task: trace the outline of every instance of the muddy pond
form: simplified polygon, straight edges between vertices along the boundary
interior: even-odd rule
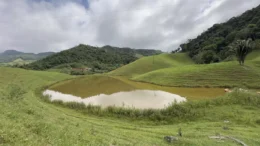
[[[170,93],[179,95],[188,99],[186,100],[197,100],[209,98],[215,98],[215,97],[224,95],[225,93],[223,88],[197,88],[175,87],[170,87],[162,86],[146,83],[139,82],[135,82],[123,77],[113,77],[107,76],[95,75],[93,76],[87,76],[70,80],[60,82],[53,85],[48,88],[49,89],[55,91],[61,92],[61,93],[74,95],[80,97],[88,97],[95,96],[101,94],[106,94],[108,95],[120,92],[124,92],[138,90],[146,90],[159,91],[157,90],[164,91]]]
[[[156,90],[158,91],[148,90],[138,90],[123,92],[119,92],[108,95],[104,94],[100,94],[98,95],[85,98],[76,96],[70,94],[66,94],[59,92],[51,90],[45,90],[42,95],[49,96],[51,101],[58,100],[65,102],[76,102],[83,103],[87,105],[91,104],[92,105],[98,105],[104,108],[110,106],[125,107],[129,108],[148,109],[162,109],[172,104],[175,104],[186,101],[186,98],[182,97],[178,95],[162,91]]]
[[[156,109],[160,109],[164,108],[170,104],[175,103],[185,102],[187,100],[198,100],[210,98],[214,98],[225,94],[224,89],[220,88],[192,88],[168,87],[151,84],[147,83],[135,82],[123,77],[115,77],[100,75],[94,75],[92,76],[86,76],[69,80],[63,81],[55,84],[49,87],[48,90],[44,91],[44,95],[49,95],[51,100],[60,100],[64,102],[82,102],[86,104],[99,105],[103,107],[112,106],[129,107],[133,107],[141,109],[151,108]]]

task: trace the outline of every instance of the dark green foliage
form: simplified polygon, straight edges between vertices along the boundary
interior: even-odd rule
[[[237,58],[240,65],[243,65],[246,57],[252,50],[252,40],[250,39],[246,40],[238,40],[235,45],[236,53]]]
[[[58,69],[65,68],[86,68],[84,67],[94,68],[94,70],[98,70],[109,71],[121,66],[122,65],[127,64],[136,60],[138,58],[135,56],[137,53],[145,56],[146,55],[153,55],[158,53],[158,51],[156,50],[144,50],[140,49],[138,50],[127,48],[120,48],[108,46],[105,46],[101,48],[81,44],[77,46],[68,50],[63,51],[61,52],[37,61],[27,65],[23,66],[23,68],[29,69],[40,70],[44,70],[54,68],[60,68]],[[73,74],[78,74],[73,71],[72,75]]]
[[[84,71],[80,70],[71,70],[70,74],[73,75],[85,75],[86,73]]]
[[[195,59],[196,63],[203,64],[205,63],[206,64],[217,62],[219,61],[219,59],[215,52],[212,50],[206,50],[202,52],[201,52],[197,55],[194,57],[194,61]]]
[[[237,17],[234,17],[225,23],[217,24],[214,25],[206,31],[201,34],[197,38],[188,40],[188,42],[180,45],[183,52],[189,52],[189,56],[193,58],[197,63],[207,63],[230,60],[235,54],[235,51],[230,50],[229,46],[234,42],[239,39],[246,40],[250,38],[254,41],[255,40],[260,39],[260,6],[248,11]],[[205,53],[205,52],[209,50],[214,51]]]

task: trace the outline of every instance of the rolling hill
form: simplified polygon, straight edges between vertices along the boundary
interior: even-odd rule
[[[36,54],[32,53],[26,53],[15,50],[7,50],[2,53],[0,53],[0,63],[4,63],[13,62],[14,60],[21,59],[25,61],[27,61],[38,60],[48,56],[54,54],[54,52],[45,52]]]
[[[157,50],[153,50],[137,49],[138,50],[127,48],[121,48],[109,46],[105,46],[100,48],[81,44],[77,46],[67,50],[63,51],[60,52],[37,61],[27,65],[23,68],[30,69],[39,70],[43,70],[55,68],[77,68],[88,67],[97,70],[112,70],[122,65],[124,65],[134,61],[139,58],[135,57],[138,55],[140,56],[154,55],[162,52]]]
[[[259,137],[260,127],[259,111],[260,96],[250,92],[234,92],[215,99],[198,101],[193,101],[178,105],[173,106],[165,110],[148,110],[140,111],[136,109],[126,109],[116,108],[104,109],[83,107],[72,103],[67,106],[56,103],[46,102],[39,92],[39,90],[46,86],[73,77],[65,74],[42,71],[34,71],[15,68],[0,67],[0,113],[0,128],[0,145],[93,145],[134,145],[138,146],[153,145],[168,146],[163,137],[167,135],[176,135],[179,129],[182,128],[183,137],[178,137],[178,141],[173,143],[177,145],[213,146],[226,145],[239,145],[231,140],[226,140],[220,143],[213,139],[209,139],[209,136],[218,134],[232,136],[244,142],[249,145],[260,145]],[[225,123],[226,119],[231,122]]]
[[[180,66],[178,68],[174,67],[162,69],[157,70],[136,76],[132,80],[152,83],[167,86],[195,87],[239,87],[256,88],[260,88],[260,51],[256,50],[248,55],[245,66],[241,66],[235,61],[223,62],[219,63],[205,64],[199,65],[199,64]]]
[[[109,73],[111,75],[129,76],[133,76],[142,74],[159,69],[171,67],[175,67],[184,65],[193,64],[193,62],[186,53],[177,53],[175,54],[163,54],[146,57],[141,58],[129,64],[115,70]]]

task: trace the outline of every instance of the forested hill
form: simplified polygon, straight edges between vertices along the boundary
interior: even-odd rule
[[[161,53],[162,52],[157,50],[153,50],[137,49],[138,50],[127,48],[121,48],[109,46],[105,46],[100,48],[81,44],[75,47],[55,54],[27,65],[23,67],[27,69],[42,70],[53,68],[61,68],[65,67],[78,68],[85,67],[94,68],[102,70],[109,70],[114,69],[122,65],[127,64],[134,61],[139,58],[136,56],[145,56],[157,54]]]
[[[217,62],[232,59],[233,53],[230,47],[227,47],[235,41],[239,39],[246,39],[251,38],[257,42],[260,37],[260,5],[257,7],[247,11],[240,16],[231,18],[230,20],[224,23],[214,25],[206,31],[201,34],[197,38],[188,40],[188,42],[180,45],[180,46],[184,52],[189,52],[190,57],[192,57],[195,62],[200,63],[206,63]]]

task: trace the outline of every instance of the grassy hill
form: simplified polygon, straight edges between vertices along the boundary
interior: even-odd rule
[[[241,87],[256,88],[260,88],[260,68],[256,67],[255,62],[248,62],[246,66],[241,66],[236,62],[225,62],[206,65],[191,65],[175,68],[170,68],[158,70],[141,75],[134,78],[133,79],[137,81],[149,82],[161,85],[172,86],[198,87]]]
[[[173,144],[178,145],[210,146],[231,145],[238,145],[233,140],[226,140],[220,143],[216,140],[207,137],[220,134],[222,135],[231,136],[241,140],[249,145],[260,145],[259,136],[260,130],[259,108],[260,100],[259,95],[243,92],[235,92],[216,99],[208,101],[190,102],[173,107],[163,112],[157,111],[145,111],[140,113],[147,114],[138,118],[135,114],[136,111],[131,111],[119,109],[115,111],[112,115],[103,110],[97,110],[93,115],[86,109],[80,109],[74,110],[66,107],[48,103],[41,99],[39,93],[34,91],[40,88],[58,81],[71,78],[71,76],[65,74],[37,71],[31,71],[20,69],[0,67],[0,130],[0,145],[134,145],[138,146],[149,145],[170,145],[164,141],[163,137],[167,135],[175,135],[181,127],[183,136],[178,138],[180,139]],[[231,121],[225,124],[225,120]]]
[[[131,63],[115,70],[109,73],[111,75],[129,76],[133,76],[143,74],[152,71],[164,68],[173,67],[175,67],[189,64],[193,64],[193,61],[189,58],[187,54],[183,53],[177,53],[175,54],[162,54],[153,56],[145,57],[139,59],[134,62]]]

